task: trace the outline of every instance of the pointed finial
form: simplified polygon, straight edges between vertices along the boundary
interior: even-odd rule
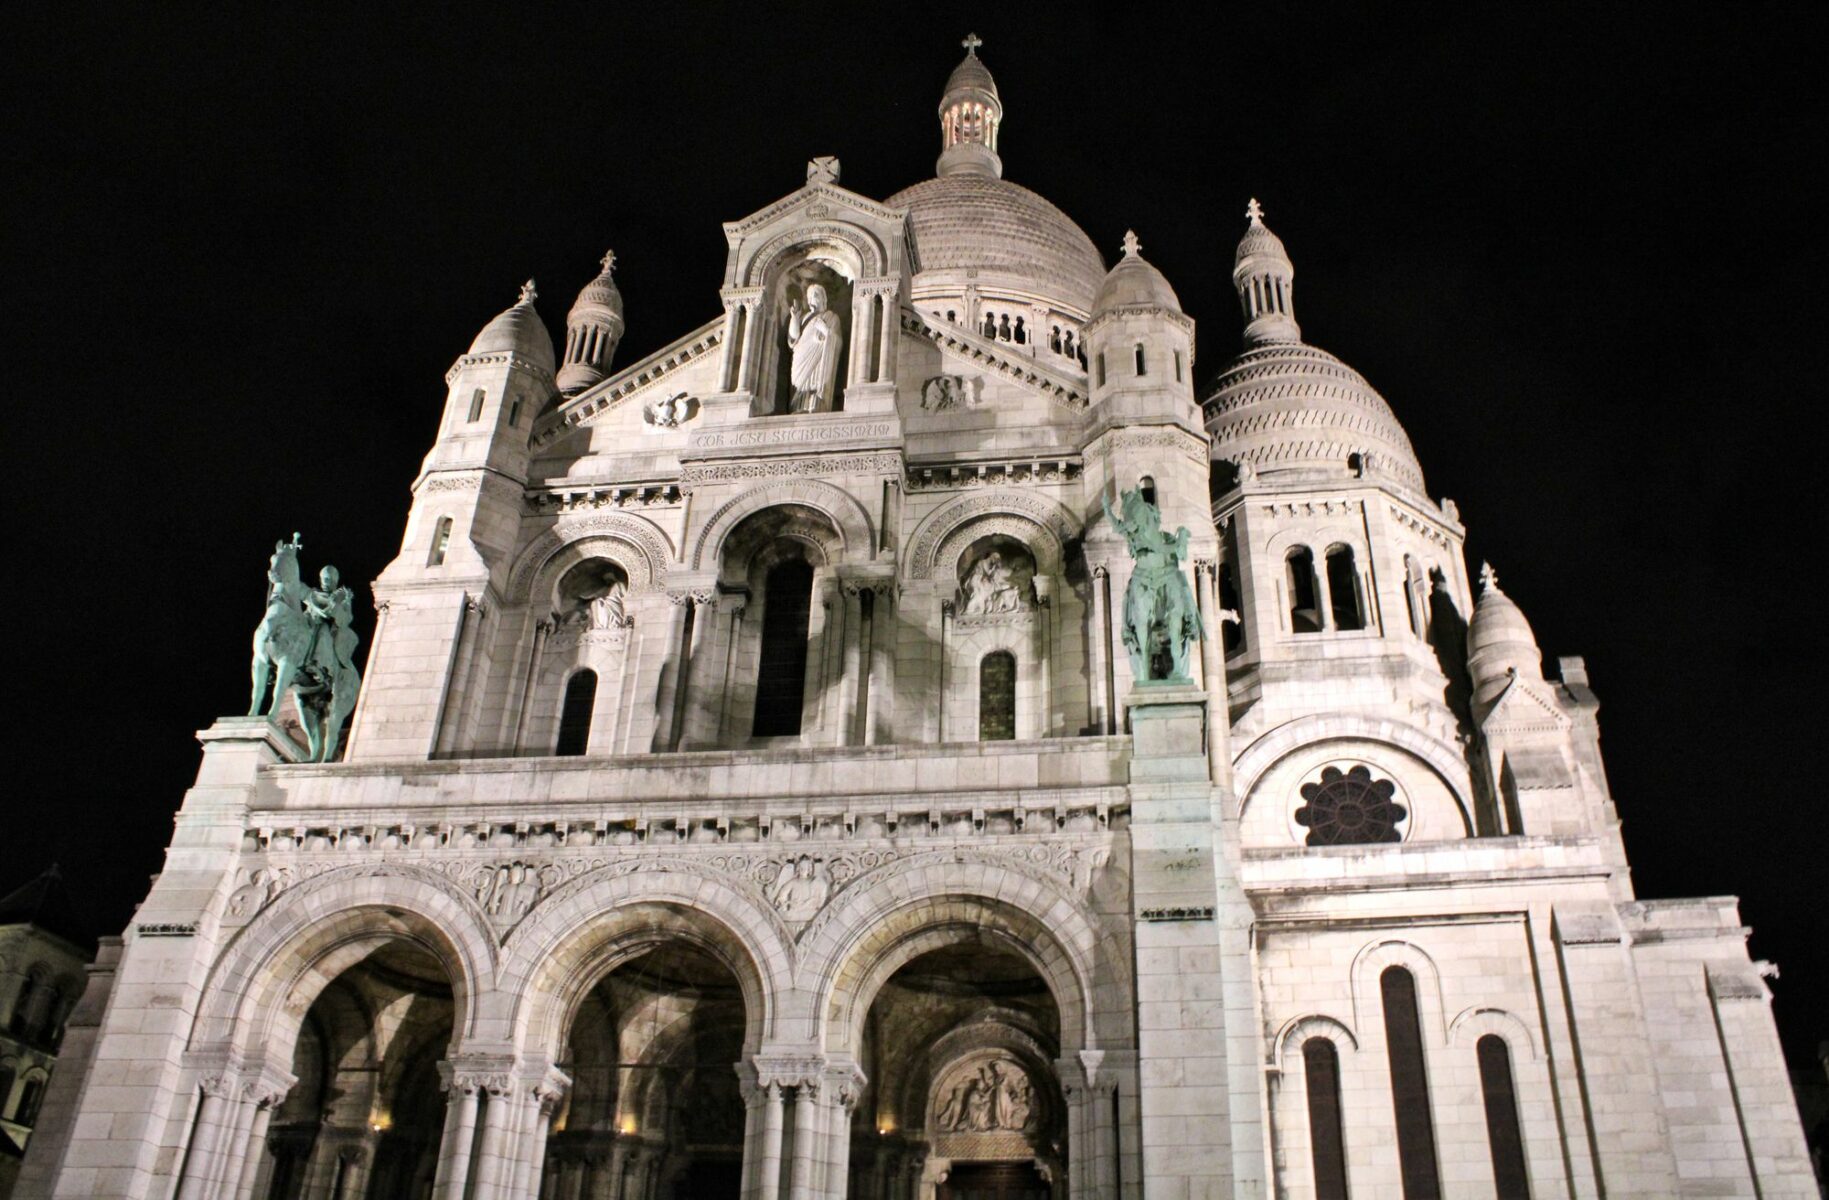
[[[1262,225],[1263,211],[1262,206],[1254,196],[1249,202],[1247,209],[1247,215],[1251,225]]]
[[[1140,250],[1140,242],[1133,230],[1127,230],[1122,243],[1123,250],[1126,257],[1136,257]]]
[[[975,33],[970,33],[962,41],[962,46],[967,49],[968,55],[975,56],[976,49],[983,44],[982,40]]]
[[[1491,593],[1497,593],[1499,590],[1496,572],[1490,564],[1483,561],[1480,572],[1480,578],[1482,586],[1482,594]]]
[[[608,250],[601,260],[603,272],[607,274],[613,272],[616,261],[616,256],[614,250]]]
[[[537,293],[534,280],[529,279],[521,286],[519,304],[532,305],[537,297]]]

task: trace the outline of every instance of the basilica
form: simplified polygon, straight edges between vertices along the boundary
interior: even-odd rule
[[[835,158],[808,161],[804,185],[723,225],[729,251],[708,320],[636,361],[617,361],[625,311],[611,256],[570,306],[556,344],[532,283],[455,358],[397,554],[350,631],[348,593],[298,574],[336,551],[304,539],[275,547],[262,645],[300,700],[257,710],[208,727],[161,872],[122,936],[106,940],[69,1024],[17,1195],[199,1200],[821,1200],[1815,1196],[1762,976],[1731,897],[1649,901],[1634,897],[1583,660],[1544,660],[1525,615],[1488,566],[1469,571],[1457,506],[1430,493],[1399,411],[1298,324],[1292,257],[1255,200],[1241,215],[1232,278],[1239,314],[1208,313],[1204,340],[1135,234],[1107,247],[1003,171],[1003,101],[973,37],[940,94],[937,174],[880,199],[846,189]],[[285,623],[312,622],[309,643],[285,653]]]

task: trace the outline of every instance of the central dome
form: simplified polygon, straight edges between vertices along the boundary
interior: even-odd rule
[[[916,296],[929,291],[961,292],[968,278],[982,288],[1030,294],[1081,314],[1089,313],[1106,272],[1102,258],[1085,232],[1053,204],[1027,188],[992,175],[954,174],[923,181],[897,193],[886,201],[892,207],[906,207],[914,256]]]

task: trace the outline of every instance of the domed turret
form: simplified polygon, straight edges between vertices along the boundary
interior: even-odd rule
[[[939,108],[943,137],[943,150],[937,164],[937,173],[942,176],[964,174],[1001,177],[1002,165],[995,149],[1003,111],[994,80],[975,52],[982,42],[975,33],[962,40],[968,54],[949,76]]]
[[[1411,443],[1388,404],[1359,373],[1325,351],[1304,343],[1293,313],[1293,265],[1281,241],[1264,225],[1262,208],[1254,199],[1247,208],[1248,226],[1238,246],[1233,275],[1245,317],[1245,350],[1216,377],[1202,401],[1213,458],[1248,466],[1254,474],[1318,479],[1382,476],[1413,491],[1424,492],[1424,477]]]
[[[1482,591],[1469,623],[1466,637],[1468,670],[1474,688],[1476,704],[1483,709],[1497,699],[1515,670],[1520,678],[1541,682],[1541,653],[1531,627],[1519,607],[1499,589],[1495,572],[1489,564],[1482,564],[1481,575]]]
[[[1273,342],[1300,342],[1300,329],[1293,317],[1293,265],[1280,239],[1262,223],[1263,210],[1254,197],[1247,206],[1248,227],[1237,248],[1233,278],[1246,318],[1245,342],[1249,346]]]
[[[522,287],[519,301],[490,321],[478,334],[467,352],[472,356],[506,353],[517,354],[550,375],[555,367],[554,351],[550,336],[535,308],[537,294],[534,282],[529,279]]]
[[[1123,308],[1152,307],[1175,313],[1182,313],[1177,295],[1162,273],[1140,255],[1140,244],[1133,230],[1127,231],[1123,243],[1124,255],[1106,276],[1095,297],[1092,307],[1093,316]]]
[[[562,393],[571,394],[583,390],[607,377],[614,353],[625,327],[622,297],[613,280],[615,256],[612,250],[603,256],[601,272],[582,289],[568,314],[564,364],[558,375],[557,382]]]
[[[1009,322],[1038,319],[1029,309],[1039,304],[1067,318],[1070,325],[1084,320],[1106,272],[1101,255],[1081,228],[1045,198],[1003,178],[997,148],[1003,109],[994,81],[975,52],[981,41],[974,36],[964,39],[968,53],[948,79],[939,108],[943,145],[936,176],[888,197],[888,206],[906,209],[913,261],[912,298],[929,311],[951,312],[955,320],[997,314]],[[1030,329],[1015,342],[1038,336],[1040,330]]]

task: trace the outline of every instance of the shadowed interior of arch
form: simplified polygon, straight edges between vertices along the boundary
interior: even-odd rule
[[[330,980],[305,1013],[293,1049],[290,1068],[298,1081],[272,1119],[266,1177],[254,1194],[287,1199],[312,1196],[367,1197],[378,1200],[430,1194],[446,1108],[437,1068],[452,1043],[454,1016],[453,992],[443,965],[426,949],[405,940],[386,940]]]

